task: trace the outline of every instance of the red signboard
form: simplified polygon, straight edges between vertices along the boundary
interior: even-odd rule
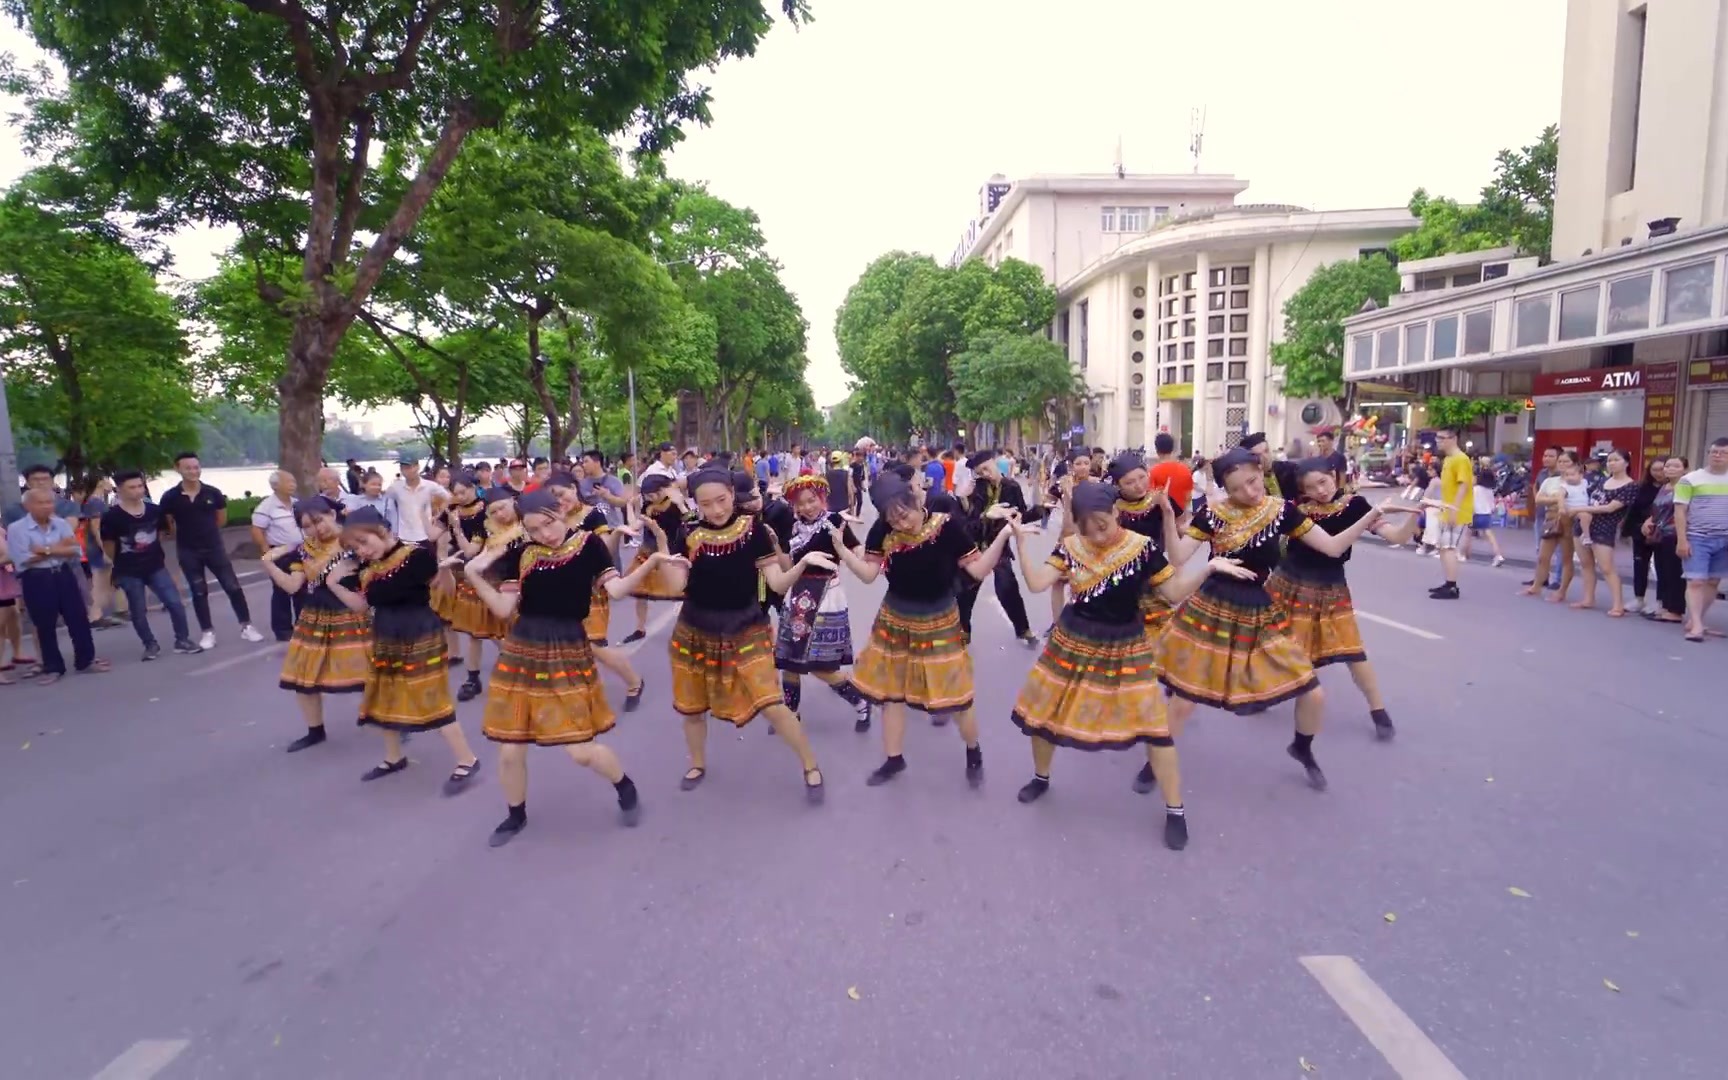
[[[1642,468],[1642,463],[1672,455],[1674,451],[1674,425],[1679,366],[1677,362],[1647,365],[1644,372],[1643,452],[1640,461],[1631,463],[1635,473]]]
[[[1693,360],[1688,365],[1688,386],[1699,386],[1728,385],[1728,356]]]
[[[1533,396],[1547,396],[1581,394],[1597,394],[1645,389],[1646,369],[1633,367],[1632,368],[1592,369],[1552,374],[1537,374],[1533,380]]]

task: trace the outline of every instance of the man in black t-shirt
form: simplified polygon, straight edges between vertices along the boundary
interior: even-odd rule
[[[251,624],[248,605],[220,536],[226,521],[227,498],[216,488],[200,484],[201,466],[197,455],[187,451],[176,457],[176,468],[183,481],[163,495],[160,506],[177,544],[177,561],[186,579],[195,614],[201,629],[200,648],[214,648],[215,640],[205,577],[209,571],[224,591],[241,626],[242,639],[259,643],[264,638]]]
[[[102,541],[113,567],[112,580],[127,596],[132,624],[145,648],[143,661],[156,660],[161,650],[148,621],[146,589],[155,594],[168,613],[174,630],[174,652],[193,655],[203,651],[191,640],[185,610],[176,587],[166,568],[161,532],[164,515],[159,507],[145,501],[145,482],[141,472],[129,471],[115,475],[117,503],[102,514],[100,521]]]

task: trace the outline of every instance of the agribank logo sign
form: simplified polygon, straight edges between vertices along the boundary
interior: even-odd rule
[[[1642,389],[1644,372],[1642,368],[1622,368],[1580,371],[1537,376],[1532,383],[1535,396],[1577,394],[1589,394]]]

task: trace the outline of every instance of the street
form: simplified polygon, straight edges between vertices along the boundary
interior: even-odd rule
[[[1466,567],[1461,602],[1430,602],[1438,561],[1364,543],[1350,565],[1364,636],[1400,733],[1381,745],[1345,671],[1326,668],[1327,729],[1314,746],[1332,787],[1316,795],[1286,755],[1292,707],[1247,720],[1201,709],[1181,745],[1192,845],[1180,854],[1162,847],[1160,798],[1130,792],[1140,755],[1057,753],[1049,796],[1031,807],[1014,801],[1031,756],[1008,714],[1032,657],[985,589],[973,644],[988,782],[969,791],[957,732],[913,715],[904,775],[880,789],[863,785],[882,753],[878,733],[854,734],[847,705],[810,681],[802,709],[827,777],[827,805],[806,807],[795,757],[765,727],[711,726],[708,782],[683,794],[684,747],[667,688],[665,652],[673,607],[659,604],[635,659],[649,681],[644,705],[607,738],[643,791],[642,826],[620,829],[610,788],[553,750],[530,756],[529,829],[504,850],[485,844],[504,807],[476,700],[460,710],[487,768],[476,791],[440,798],[449,752],[436,735],[415,738],[407,773],[362,786],[380,739],[351,725],[355,698],[327,698],[330,743],[289,758],[280,749],[303,730],[292,695],[277,689],[278,648],[244,645],[218,596],[218,650],[141,666],[129,627],[98,636],[113,673],[0,690],[0,835],[9,980],[0,1005],[7,1078],[716,1077],[1670,1078],[1719,1076],[1728,1052],[1728,859],[1727,715],[1710,673],[1728,669],[1728,640],[1687,645],[1674,628],[1515,597],[1522,569]],[[881,588],[847,578],[856,641],[864,642]],[[631,604],[614,605],[613,639],[633,627]],[[1028,597],[1035,628],[1049,623],[1048,598]]]

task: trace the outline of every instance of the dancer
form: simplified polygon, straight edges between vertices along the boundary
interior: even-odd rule
[[[641,500],[640,526],[644,530],[631,570],[644,563],[655,550],[676,553],[683,549],[684,512],[675,478],[669,473],[648,472],[642,477],[639,489]],[[658,567],[635,589],[637,628],[623,639],[623,644],[630,644],[645,638],[649,600],[668,601],[680,599],[678,592]]]
[[[1043,505],[1028,508],[1019,485],[1003,478],[996,457],[988,451],[980,451],[965,460],[973,475],[972,488],[960,501],[981,548],[988,547],[999,531],[1007,528],[1005,515],[986,519],[986,512],[997,505],[1016,511],[1022,524],[1030,524],[1044,519],[1046,511]],[[1013,570],[1013,552],[1006,549],[992,572],[992,585],[996,596],[1019,642],[1029,648],[1038,646],[1039,637],[1031,631],[1029,619]],[[983,583],[962,581],[958,600],[962,629],[969,643],[971,636],[972,612]]]
[[[508,816],[492,832],[489,843],[495,848],[512,840],[526,825],[527,746],[563,746],[577,764],[595,771],[614,785],[623,824],[634,827],[640,816],[638,792],[613,751],[593,740],[616,725],[601,685],[585,620],[596,586],[618,597],[668,556],[658,553],[632,573],[635,581],[617,576],[613,554],[596,532],[569,528],[559,497],[544,488],[521,498],[522,528],[531,542],[518,557],[519,592],[507,594],[494,587],[486,572],[498,559],[510,556],[505,546],[486,549],[467,566],[476,589],[493,615],[510,626],[502,643],[486,705],[482,733],[500,745],[500,776],[507,800]]]
[[[775,664],[780,671],[784,703],[796,714],[801,706],[802,675],[811,673],[855,709],[855,732],[867,732],[871,725],[871,707],[841,669],[851,666],[854,657],[847,599],[837,572],[810,567],[801,575],[784,601],[775,648]],[[802,475],[789,483],[785,490],[797,516],[787,546],[789,558],[796,562],[812,550],[836,560],[835,541],[854,551],[858,545],[840,512],[829,511],[831,492],[825,479]]]
[[[646,683],[623,651],[611,647],[609,641],[610,595],[596,582],[590,598],[590,608],[585,624],[596,660],[622,680],[626,688],[625,711],[632,712],[639,708]],[[582,502],[575,478],[567,472],[555,471],[549,475],[541,490],[549,491],[556,500],[566,526],[572,530],[583,530],[599,537],[613,556],[615,569],[617,565],[617,546],[625,535],[610,526],[603,511]]]
[[[1267,580],[1266,591],[1290,619],[1290,636],[1300,645],[1314,668],[1342,662],[1366,701],[1377,737],[1386,741],[1396,734],[1373,668],[1369,664],[1361,637],[1345,572],[1351,550],[1334,557],[1303,543],[1289,545],[1287,554]],[[1338,487],[1335,467],[1325,458],[1316,457],[1299,462],[1294,479],[1303,499],[1296,505],[1305,518],[1328,534],[1338,536],[1373,512],[1365,498]],[[1371,529],[1396,546],[1416,535],[1416,514],[1408,513],[1402,523],[1373,525]],[[1390,510],[1413,510],[1399,505]]]
[[[1034,773],[1017,798],[1030,804],[1048,792],[1051,762],[1057,745],[1090,751],[1147,745],[1148,764],[1166,793],[1165,844],[1175,851],[1185,848],[1188,839],[1177,757],[1158,680],[1155,640],[1145,632],[1140,595],[1153,590],[1174,606],[1195,590],[1210,573],[1252,581],[1254,572],[1223,556],[1188,564],[1179,579],[1155,543],[1121,525],[1117,490],[1110,485],[1087,481],[1074,485],[1070,497],[1077,533],[1061,541],[1043,564],[1035,563],[1026,547],[1028,532],[1014,524],[1025,583],[1034,592],[1042,592],[1058,582],[1067,582],[1074,599],[1066,605],[1016,701],[1011,719],[1031,739]],[[1159,514],[1167,527],[1166,545],[1175,541],[1174,514]],[[1161,510],[1168,506],[1161,491],[1153,498]]]
[[[463,471],[452,478],[451,501],[439,517],[439,546],[461,559],[448,561],[432,592],[433,608],[448,625],[448,652],[466,659],[466,674],[455,696],[459,703],[474,699],[482,692],[481,675],[483,641],[501,639],[507,628],[481,600],[473,585],[467,581],[462,561],[476,557],[482,552],[487,522],[487,504],[479,498],[478,485],[473,472]],[[461,637],[467,636],[466,652],[461,649]]]
[[[1062,517],[1058,540],[1066,539],[1075,533],[1072,511],[1068,499],[1073,486],[1091,478],[1092,458],[1084,447],[1071,450],[1066,458],[1067,472],[1053,481],[1048,492],[1051,504],[1061,507]],[[1052,630],[1066,603],[1066,588],[1060,586],[1052,589],[1051,602]]]
[[[277,587],[289,594],[304,594],[279,677],[279,687],[295,692],[308,731],[287,746],[289,754],[326,742],[322,695],[358,693],[364,691],[371,668],[369,611],[349,609],[330,588],[328,576],[351,555],[342,546],[336,506],[322,495],[296,501],[293,509],[305,538],[295,546],[267,551],[260,564]],[[343,583],[350,591],[359,587],[352,574]]]
[[[957,571],[964,571],[975,582],[992,573],[1011,535],[1008,529],[999,532],[989,548],[981,552],[959,519],[922,508],[911,485],[893,472],[884,472],[871,487],[871,498],[880,516],[868,532],[863,557],[855,553],[835,534],[835,553],[866,585],[885,573],[889,586],[877,613],[869,641],[855,663],[853,681],[861,695],[881,708],[885,760],[868,778],[869,786],[884,784],[906,768],[903,751],[907,707],[919,709],[933,716],[953,714],[965,745],[965,774],[972,787],[983,783],[983,765],[975,712],[972,663],[960,629],[956,591]],[[985,514],[1014,521],[1014,511],[993,507]]]
[[[1377,507],[1335,536],[1318,528],[1291,503],[1268,496],[1257,455],[1236,447],[1213,460],[1214,478],[1225,494],[1195,514],[1186,537],[1177,537],[1167,557],[1173,565],[1184,565],[1202,540],[1210,542],[1213,556],[1226,556],[1255,573],[1252,581],[1214,572],[1183,605],[1159,641],[1160,678],[1172,694],[1168,718],[1172,737],[1177,739],[1196,704],[1207,704],[1241,715],[1257,713],[1285,700],[1296,699],[1295,738],[1286,751],[1304,767],[1310,786],[1323,791],[1327,782],[1312,752],[1312,742],[1322,723],[1323,694],[1309,660],[1290,633],[1290,619],[1268,596],[1263,583],[1279,563],[1281,536],[1337,558],[1382,517]]]
[[[686,483],[700,515],[683,540],[688,560],[662,562],[637,583],[637,590],[658,579],[675,588],[684,600],[670,643],[674,708],[682,716],[690,764],[680,788],[693,791],[706,778],[706,714],[743,728],[760,713],[767,716],[775,731],[800,757],[807,799],[813,804],[822,802],[824,779],[798,717],[785,704],[774,668],[773,646],[757,595],[756,571],[760,571],[774,590],[785,594],[807,568],[832,571],[833,564],[825,555],[810,551],[788,569],[779,567],[780,553],[769,528],[755,517],[736,513],[731,472],[707,468],[692,473]]]
[[[445,628],[430,606],[430,586],[439,569],[435,555],[424,546],[401,541],[390,532],[381,514],[364,506],[349,513],[341,535],[344,546],[362,560],[355,589],[343,584],[356,576],[354,562],[342,557],[325,576],[326,587],[352,612],[372,611],[372,665],[360,703],[359,724],[381,728],[385,746],[384,761],[364,774],[362,781],[372,781],[405,770],[409,763],[402,749],[402,734],[438,728],[456,758],[456,767],[443,786],[446,795],[455,795],[466,788],[481,767],[458,723],[447,683]]]

